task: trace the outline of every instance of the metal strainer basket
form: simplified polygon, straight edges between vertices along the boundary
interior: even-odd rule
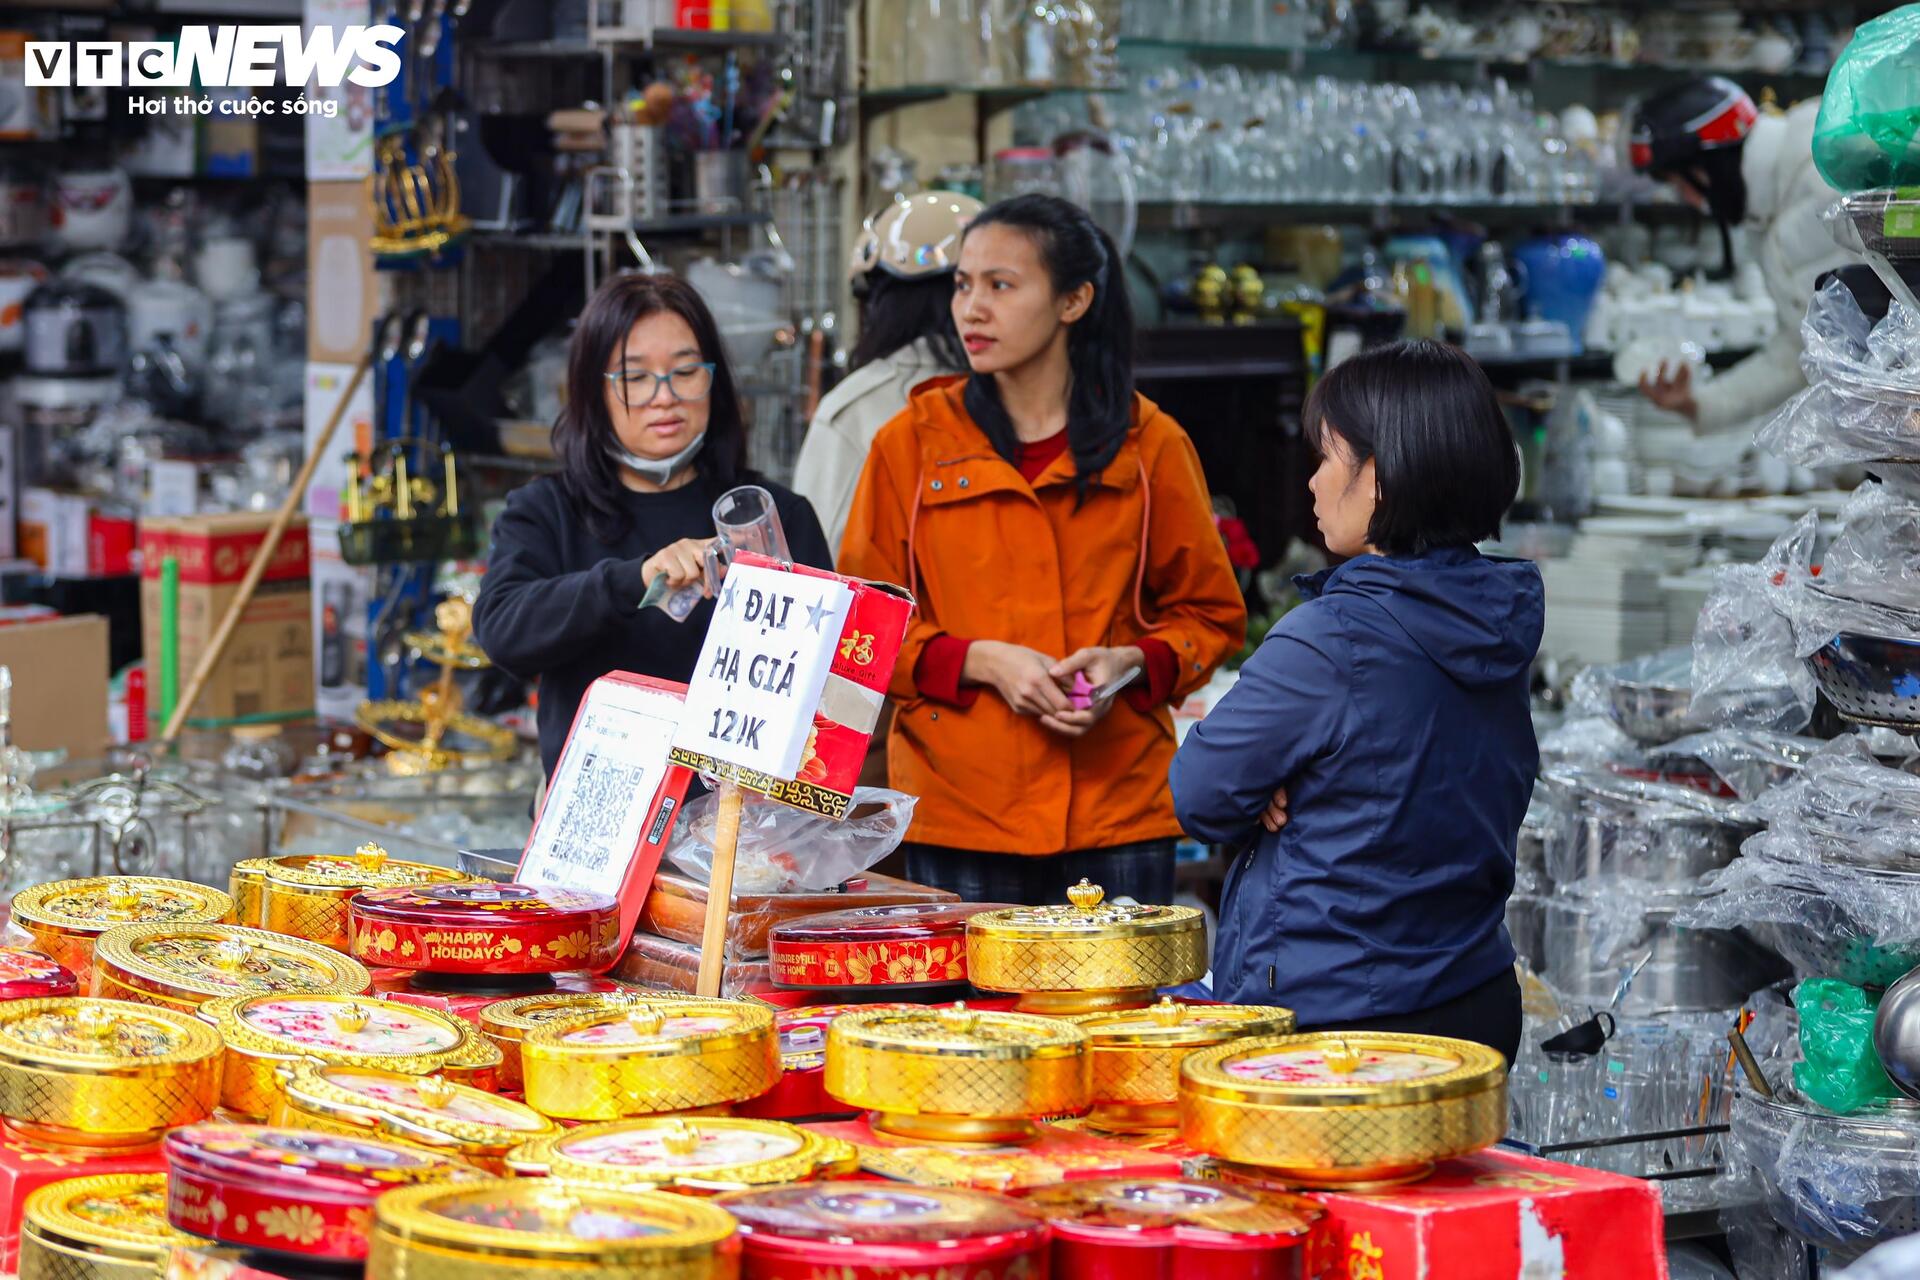
[[[1844,719],[1857,723],[1907,730],[1920,728],[1920,642],[1843,631],[1806,659],[1820,687]]]

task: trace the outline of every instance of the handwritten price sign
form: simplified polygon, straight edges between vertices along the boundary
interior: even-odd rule
[[[774,779],[793,780],[800,770],[853,595],[852,588],[839,580],[736,562],[725,577],[672,744],[677,752],[705,757]]]

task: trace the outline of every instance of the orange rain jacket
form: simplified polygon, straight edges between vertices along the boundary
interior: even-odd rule
[[[887,746],[891,786],[919,797],[910,839],[967,850],[1044,855],[1178,835],[1167,778],[1176,743],[1169,705],[1139,711],[1122,695],[1089,734],[1070,740],[1015,712],[991,689],[963,709],[919,696],[913,674],[926,643],[939,634],[1023,644],[1060,659],[1086,646],[1121,646],[1151,635],[1170,645],[1180,665],[1174,702],[1206,682],[1217,664],[1242,646],[1247,612],[1219,535],[1197,452],[1179,424],[1137,395],[1134,427],[1076,511],[1073,457],[1065,451],[1030,486],[1015,467],[998,456],[963,405],[964,375],[925,382],[875,439],[857,489],[836,566],[843,574],[909,585],[918,602],[889,689],[898,704]]]

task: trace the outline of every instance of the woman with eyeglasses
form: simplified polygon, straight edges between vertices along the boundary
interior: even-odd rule
[[[493,529],[490,553],[474,612],[475,636],[497,666],[525,679],[539,678],[538,726],[543,769],[551,774],[587,686],[609,671],[623,670],[684,683],[693,671],[714,606],[704,599],[683,622],[641,603],[658,579],[671,589],[704,582],[704,551],[715,535],[711,509],[718,496],[740,484],[757,484],[772,493],[795,561],[831,569],[832,556],[819,522],[807,501],[746,468],[746,423],[716,322],[698,291],[674,276],[629,275],[610,278],[590,299],[570,343],[565,404],[552,434],[562,470],[515,490]]]

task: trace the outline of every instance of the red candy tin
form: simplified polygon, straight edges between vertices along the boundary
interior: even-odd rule
[[[77,976],[61,964],[37,951],[13,947],[0,947],[0,1000],[69,996],[77,994]]]
[[[957,903],[906,903],[860,907],[805,917],[773,926],[769,933],[773,984],[788,989],[833,990],[861,987],[907,990],[962,984],[966,981],[966,922],[974,913],[1002,908],[1003,904]]]
[[[827,1028],[834,1018],[846,1012],[907,1008],[911,1006],[891,1004],[840,1004],[802,1007],[776,1013],[775,1020],[783,1069],[780,1079],[771,1090],[757,1098],[734,1104],[733,1115],[790,1121],[854,1115],[858,1111],[826,1095],[823,1086]]]
[[[722,1196],[716,1202],[736,1217],[743,1246],[741,1280],[811,1280],[828,1274],[840,1280],[907,1280],[911,1277],[963,1276],[970,1280],[1026,1280],[1045,1275],[1050,1229],[1036,1214],[1016,1201],[994,1194],[951,1188],[912,1187],[876,1182],[830,1182],[789,1185]]]
[[[486,1176],[462,1162],[421,1149],[377,1140],[316,1131],[248,1125],[202,1124],[172,1130],[162,1142],[168,1169],[168,1221],[178,1229],[230,1245],[349,1264],[365,1258],[374,1201],[383,1192],[402,1186],[482,1178]]]
[[[1071,1182],[1026,1191],[1020,1198],[1050,1222],[1053,1232],[1052,1280],[1141,1280],[1145,1277],[1177,1277],[1181,1280],[1294,1280],[1302,1274],[1303,1242],[1325,1210],[1304,1197],[1234,1186],[1167,1178],[1113,1178]]]
[[[369,964],[449,975],[540,975],[572,970],[604,971],[619,958],[620,942],[617,900],[610,896],[519,884],[455,883],[390,887],[359,893],[350,902],[351,953]]]

